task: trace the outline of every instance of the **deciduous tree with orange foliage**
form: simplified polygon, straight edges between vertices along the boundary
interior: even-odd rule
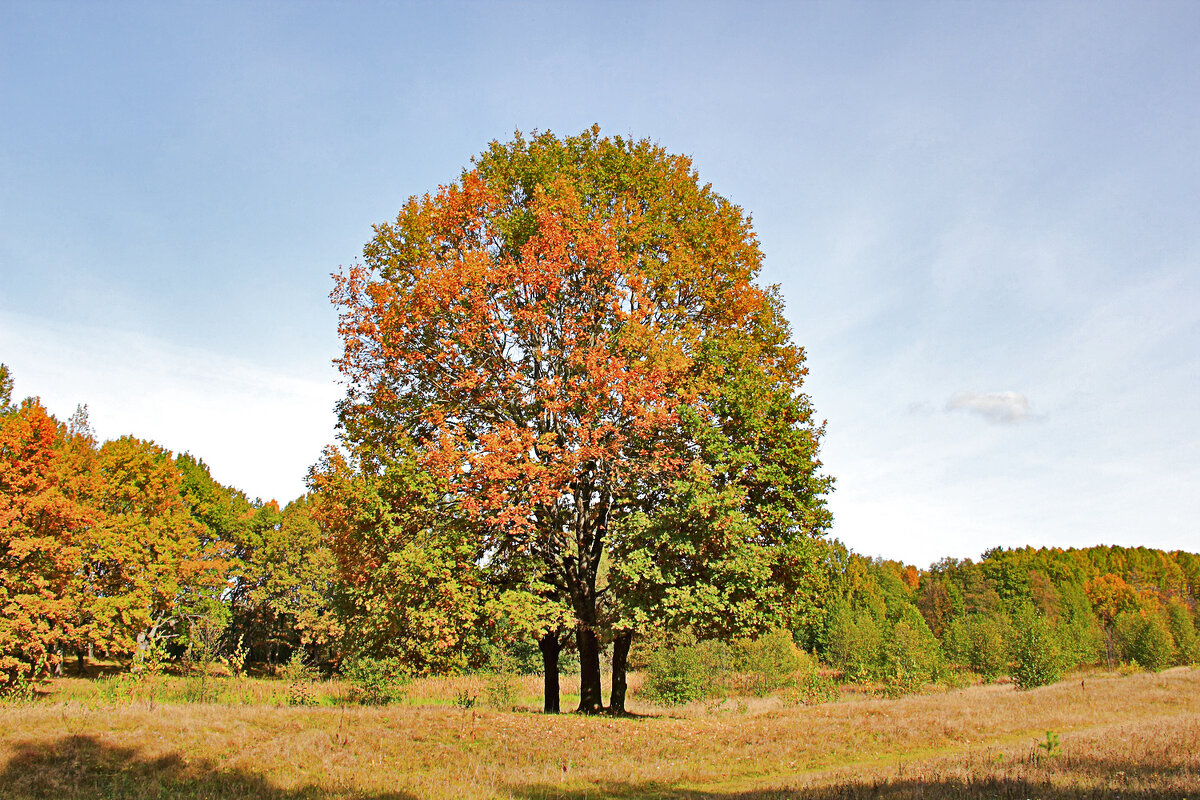
[[[193,603],[202,595],[217,595],[224,586],[216,551],[199,543],[200,526],[189,514],[180,493],[181,477],[171,453],[152,442],[126,436],[103,443],[96,455],[94,496],[90,499],[99,516],[83,540],[80,597],[85,612],[83,637],[113,655],[131,655],[149,645],[155,633],[167,633],[160,624],[179,615],[182,605]]]
[[[33,676],[39,666],[45,670],[59,661],[58,647],[73,633],[74,607],[70,590],[80,563],[80,540],[92,520],[92,512],[78,499],[77,475],[61,447],[68,429],[54,419],[36,398],[24,401],[17,409],[9,408],[11,384],[5,384],[0,402],[0,686]]]
[[[791,343],[776,294],[754,284],[762,259],[747,216],[699,181],[689,161],[648,142],[604,137],[595,129],[561,140],[548,133],[492,145],[457,182],[409,203],[365,248],[365,262],[335,276],[344,353],[338,363],[349,389],[339,409],[344,441],[366,473],[396,463],[404,452],[441,487],[435,500],[461,521],[474,559],[497,582],[539,587],[544,600],[568,605],[581,666],[581,712],[601,710],[599,655],[603,636],[614,636],[622,660],[635,626],[654,620],[655,599],[683,601],[668,581],[697,581],[690,605],[730,597],[728,608],[775,602],[754,596],[770,580],[788,587],[816,562],[788,549],[795,539],[816,537],[829,521],[822,502],[830,483],[817,474],[817,428],[800,390],[804,354]],[[548,625],[540,634],[547,675],[546,710],[557,710],[557,655],[564,632]],[[615,557],[635,563],[650,551],[673,563],[665,573],[623,574],[613,585],[606,578]],[[662,535],[674,512],[690,532],[673,540]],[[727,571],[693,569],[688,564],[707,558],[727,564]],[[674,606],[670,622],[685,620],[686,610]],[[743,614],[758,627],[766,618]]]

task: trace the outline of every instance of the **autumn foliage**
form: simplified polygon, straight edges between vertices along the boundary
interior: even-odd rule
[[[12,383],[7,369],[0,365],[0,689],[62,669],[64,659],[74,655],[82,665],[86,653],[123,661],[135,669],[151,650],[179,658],[193,647],[192,632],[199,627],[218,632],[221,650],[227,651],[231,634],[262,658],[305,645],[317,652],[341,632],[332,612],[331,557],[302,501],[281,512],[276,503],[252,504],[241,493],[214,482],[203,463],[186,454],[177,457],[157,444],[128,435],[99,444],[92,433],[83,406],[64,424],[53,417],[36,397],[11,406]]]
[[[75,622],[71,588],[79,568],[82,542],[95,515],[78,497],[77,474],[73,471],[63,445],[68,431],[48,414],[40,402],[33,400],[4,416],[0,432],[0,671],[6,682],[29,672],[34,665],[45,666],[56,662],[56,645],[73,634]]]

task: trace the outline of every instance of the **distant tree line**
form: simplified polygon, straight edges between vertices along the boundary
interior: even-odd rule
[[[1197,631],[1200,591],[1200,556],[1181,551],[1101,546],[1079,549],[1042,548],[992,549],[978,561],[945,559],[924,570],[894,561],[865,558],[833,542],[830,587],[820,622],[796,631],[797,640],[851,681],[925,682],[939,680],[951,673],[969,671],[989,680],[1008,674],[1020,686],[1037,686],[1057,680],[1069,667],[1131,664],[1150,671],[1200,662],[1200,636]]]

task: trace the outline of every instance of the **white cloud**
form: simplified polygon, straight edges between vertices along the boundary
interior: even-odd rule
[[[992,422],[1004,424],[1021,422],[1032,418],[1033,414],[1030,402],[1025,395],[1011,391],[984,394],[964,391],[957,393],[950,398],[946,405],[947,410],[963,409],[980,415]]]
[[[333,406],[341,393],[329,360],[317,360],[305,377],[205,349],[180,346],[127,331],[81,326],[55,326],[36,318],[0,312],[0,360],[9,365],[15,377],[15,397],[38,395],[51,412],[65,420],[78,404],[87,404],[92,425],[101,441],[129,434],[153,441],[177,453],[187,451],[207,462],[216,480],[244,491],[250,496],[287,501],[303,493],[305,472],[334,437]]]

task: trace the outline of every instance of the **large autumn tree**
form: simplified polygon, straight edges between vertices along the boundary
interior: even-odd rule
[[[786,590],[814,563],[792,545],[820,534],[827,522],[811,410],[800,392],[804,355],[791,343],[776,296],[754,284],[762,259],[748,217],[699,181],[689,161],[648,142],[604,137],[595,129],[562,140],[548,133],[492,145],[457,182],[408,203],[393,223],[378,226],[363,263],[340,273],[334,294],[345,350],[339,364],[349,390],[339,409],[344,443],[369,473],[412,461],[438,484],[436,497],[470,540],[468,550],[493,581],[538,587],[545,602],[567,604],[581,665],[581,711],[601,709],[599,654],[603,636],[614,635],[621,660],[639,623],[687,621],[687,613],[654,616],[652,608],[688,589],[724,597],[729,610],[791,602]],[[610,585],[606,575],[614,561],[631,562],[656,554],[671,561],[660,574],[624,568]],[[549,674],[564,630],[547,625],[541,643]],[[707,515],[703,492],[719,497],[720,519]],[[766,618],[747,612],[730,618],[756,628]],[[668,541],[678,525],[689,529],[682,539]]]

